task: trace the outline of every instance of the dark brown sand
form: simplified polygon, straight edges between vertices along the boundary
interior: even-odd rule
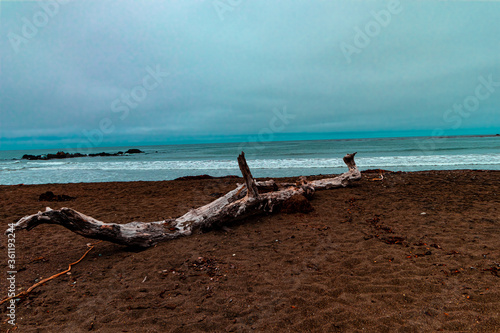
[[[217,230],[163,243],[141,252],[110,243],[100,243],[71,272],[46,283],[17,305],[17,332],[252,332],[423,332],[446,331],[500,332],[500,171],[433,171],[410,173],[386,173],[383,181],[369,181],[378,174],[364,174],[363,179],[351,187],[317,192],[311,202],[315,210],[308,214],[279,214],[251,218],[230,226],[230,230]],[[32,214],[49,206],[54,209],[67,206],[106,222],[154,221],[181,215],[191,208],[206,204],[234,187],[241,179],[223,178],[179,181],[11,186],[0,186],[0,215],[3,230],[24,215]],[[59,226],[43,225],[31,231],[16,231],[17,287],[24,291],[38,280],[64,270],[87,250],[86,244],[95,241],[83,238]],[[39,195],[48,191],[77,198],[66,202],[38,202]],[[6,236],[1,236],[1,272],[7,271]],[[13,329],[7,322],[5,303],[2,307],[2,330]],[[4,273],[0,285],[3,299],[8,292]]]

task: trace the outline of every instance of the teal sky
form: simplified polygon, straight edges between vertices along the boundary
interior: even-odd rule
[[[53,1],[0,1],[0,149],[57,148],[205,142],[323,139],[363,137],[500,134],[500,1],[397,1],[307,0],[287,1],[241,0],[173,1],[89,0]]]

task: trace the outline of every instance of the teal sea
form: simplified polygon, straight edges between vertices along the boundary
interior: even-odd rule
[[[443,170],[464,169],[481,169],[500,170],[500,136],[468,136],[466,137],[442,137],[361,139],[306,141],[260,142],[146,146],[132,147],[140,149],[146,153],[123,156],[99,157],[87,157],[53,160],[24,160],[20,158],[25,154],[40,155],[59,151],[89,153],[126,151],[132,146],[122,147],[94,148],[83,151],[67,149],[56,149],[13,151],[0,151],[0,181],[1,185],[60,183],[169,180],[184,176],[206,174],[214,176],[239,175],[236,157],[241,151],[245,152],[250,167],[255,177],[276,177],[323,174],[338,174],[347,170],[341,158],[347,153],[357,152],[356,161],[361,170],[379,168],[395,171]]]

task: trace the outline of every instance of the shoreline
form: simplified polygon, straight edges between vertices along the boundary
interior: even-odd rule
[[[146,153],[117,157],[102,157],[65,159],[48,161],[10,160],[11,157],[19,157],[21,153],[38,154],[46,151],[9,153],[4,155],[4,160],[0,161],[0,183],[4,184],[35,183],[49,183],[127,181],[142,180],[146,181],[171,180],[179,177],[208,173],[213,176],[222,176],[230,174],[239,175],[236,159],[237,154],[242,150],[246,151],[249,164],[255,177],[291,177],[308,176],[312,174],[340,174],[346,170],[341,158],[349,151],[358,151],[357,162],[359,169],[378,168],[408,172],[420,170],[483,169],[500,170],[500,154],[495,149],[498,145],[498,138],[496,137],[424,140],[402,140],[377,139],[352,142],[319,140],[308,142],[304,141],[290,142],[264,142],[254,145],[249,143],[242,146],[234,144],[214,144],[210,148],[199,145],[193,145],[179,149],[172,146],[138,147]],[[101,154],[102,148],[96,148],[87,152]]]
[[[260,215],[230,224],[227,229],[195,234],[159,244],[147,250],[139,251],[107,242],[99,243],[71,272],[46,283],[16,306],[17,323],[23,332],[52,331],[163,331],[182,332],[227,331],[309,331],[313,332],[370,330],[375,331],[477,331],[492,332],[500,327],[500,243],[500,181],[500,171],[449,170],[384,173],[384,180],[378,181],[379,172],[363,173],[362,179],[350,187],[317,191],[310,201],[314,211],[307,213]],[[69,207],[105,222],[157,221],[181,215],[193,208],[206,204],[234,188],[243,178],[187,179],[186,180],[24,185],[0,185],[1,218],[3,228],[22,217],[50,207],[54,209]],[[87,250],[87,243],[97,243],[56,225],[42,225],[32,230],[16,232],[16,287],[25,290],[38,281],[64,270]],[[76,198],[70,201],[39,201],[39,196],[47,191]],[[1,260],[0,269],[7,272],[7,260]],[[0,242],[0,251],[7,254],[6,242]],[[6,330],[12,326],[2,321],[0,328]],[[4,303],[0,308],[4,317],[7,310]],[[297,177],[272,179],[295,181]]]
[[[178,177],[174,179],[156,180],[142,180],[120,181],[98,182],[78,182],[56,183],[28,184],[23,183],[15,184],[0,184],[0,187],[32,186],[59,185],[84,184],[102,184],[125,183],[136,183],[144,182],[149,183],[178,181],[195,180],[204,180],[233,179],[238,179],[242,180],[242,175],[235,175],[213,176],[206,174],[201,174],[192,176],[191,175]],[[435,173],[458,172],[487,172],[500,173],[500,169],[454,169],[432,170],[406,171],[395,171],[383,169],[367,169],[359,171],[363,174],[375,173],[378,174],[379,170],[384,173],[405,174],[430,173],[437,172]],[[272,179],[278,181],[285,181],[283,182],[293,181],[302,176],[283,176],[281,177],[255,177],[255,179],[264,180],[268,180]],[[331,174],[320,174],[305,176],[307,178],[312,180],[329,177],[334,177],[339,175],[342,173],[333,173]]]

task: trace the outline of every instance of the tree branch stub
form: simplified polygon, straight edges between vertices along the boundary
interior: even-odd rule
[[[250,198],[256,198],[259,196],[257,186],[253,177],[246,161],[244,152],[240,152],[242,153],[237,157],[239,167],[245,181],[246,186],[247,190],[247,196]]]

